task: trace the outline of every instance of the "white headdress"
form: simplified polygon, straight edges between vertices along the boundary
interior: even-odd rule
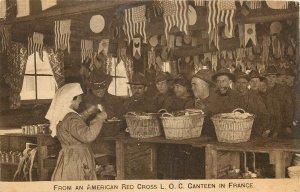
[[[70,108],[73,98],[83,93],[82,89],[79,83],[69,83],[58,89],[52,101],[49,109],[45,117],[47,119],[50,121],[50,129],[52,133],[53,138],[56,134],[56,127],[59,122],[60,121],[64,118],[67,113],[71,112],[75,112],[74,110]]]

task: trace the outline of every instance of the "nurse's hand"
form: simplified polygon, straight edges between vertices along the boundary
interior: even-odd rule
[[[103,120],[106,120],[107,118],[107,113],[104,111],[99,113],[98,112],[97,117]]]

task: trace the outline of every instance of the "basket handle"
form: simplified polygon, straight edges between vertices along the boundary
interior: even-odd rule
[[[156,113],[167,113],[169,112],[165,109],[161,109]]]
[[[240,108],[237,108],[233,110],[232,113],[234,113],[240,111],[243,113],[247,113],[246,112],[244,109]]]
[[[162,117],[173,117],[175,116],[169,113],[164,113],[163,112]]]
[[[127,112],[126,115],[132,115],[137,116],[135,112]]]

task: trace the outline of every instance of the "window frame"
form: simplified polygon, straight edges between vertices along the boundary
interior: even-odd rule
[[[35,99],[23,100],[21,98],[21,104],[34,104],[32,103],[39,104],[46,104],[51,103],[52,99],[38,99],[38,89],[37,80],[38,76],[53,76],[55,75],[45,74],[37,74],[37,68],[36,53],[38,52],[34,52],[34,74],[28,74],[24,73],[24,79],[26,75],[27,76],[34,76],[35,80]],[[26,69],[27,65],[26,67],[25,65],[25,71]]]
[[[130,95],[130,91],[128,87],[127,88],[127,95],[116,95],[117,91],[117,79],[124,79],[125,77],[125,79],[128,77],[118,76],[117,75],[117,64],[118,64],[116,60],[118,59],[114,57],[111,58],[113,58],[114,66],[114,75],[112,77],[114,80],[114,85],[115,83],[114,88],[115,88],[114,90],[115,94],[113,95],[120,97],[129,97]],[[123,62],[123,64],[125,68],[125,64]]]

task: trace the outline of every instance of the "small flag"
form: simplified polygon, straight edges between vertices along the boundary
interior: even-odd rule
[[[87,58],[93,59],[93,41],[91,40],[81,40],[81,54],[82,62]]]
[[[4,25],[0,25],[0,29],[1,45],[1,52],[4,52],[8,48],[10,40],[10,35],[9,31],[8,26]]]
[[[54,6],[57,5],[57,0],[41,0],[42,10],[45,10]]]
[[[142,6],[140,6],[132,8],[126,9],[124,15],[125,22],[124,25],[125,33],[127,36],[128,40],[128,44],[130,43],[136,34],[140,34],[143,38],[145,44],[147,41],[146,32],[145,28],[146,24],[146,15],[145,17],[146,11],[146,6],[144,5]]]
[[[177,26],[178,27],[180,31],[185,32],[183,33],[188,34],[188,1],[176,0],[163,0],[162,3],[164,11],[165,34],[167,40],[169,40],[168,35],[168,34],[173,26]]]
[[[205,0],[195,0],[195,6],[205,6]]]
[[[6,8],[7,4],[6,6],[6,0],[0,0],[0,18],[5,18],[6,16],[6,10],[7,6]]]
[[[36,52],[38,52],[41,60],[43,61],[43,45],[44,35],[40,33],[34,32],[32,37],[28,37],[28,55],[30,55]]]
[[[68,53],[70,53],[70,42],[69,44],[71,31],[70,29],[71,25],[71,20],[58,20],[60,21],[55,21],[55,26],[54,30],[55,34],[55,50],[61,49],[62,50],[68,49]]]
[[[244,44],[246,48],[246,46],[249,40],[252,40],[254,46],[255,45],[257,44],[256,29],[255,24],[245,24],[245,44]]]

